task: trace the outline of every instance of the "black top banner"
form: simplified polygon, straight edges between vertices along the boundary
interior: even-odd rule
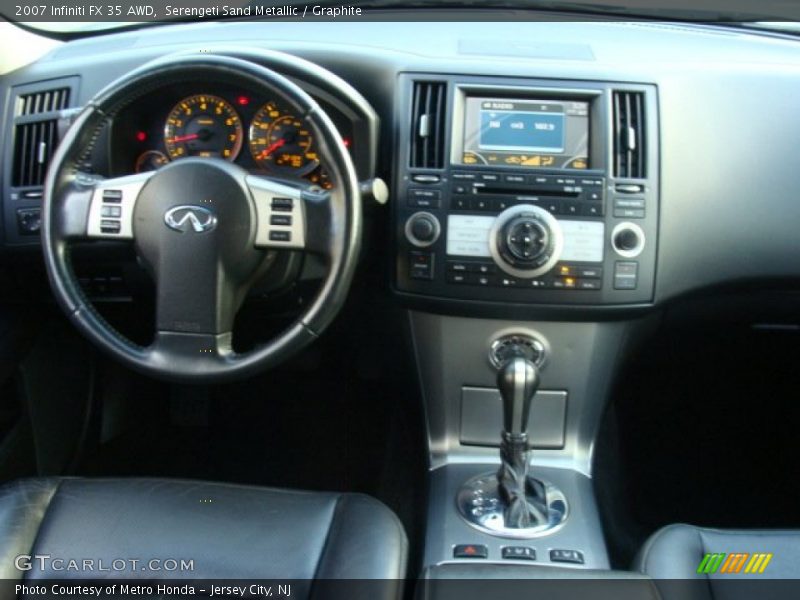
[[[209,21],[227,19],[352,20],[367,19],[406,20],[447,20],[449,14],[458,14],[458,19],[484,20],[483,9],[507,9],[515,12],[512,20],[582,20],[598,18],[619,19],[654,19],[717,22],[800,21],[800,2],[780,0],[594,0],[587,2],[548,0],[489,0],[485,1],[417,0],[411,3],[394,0],[376,0],[349,2],[274,2],[260,0],[0,0],[0,14],[8,20],[26,23],[45,23],[52,24],[77,22],[114,24],[188,21]],[[403,16],[399,16],[397,10],[412,8]]]

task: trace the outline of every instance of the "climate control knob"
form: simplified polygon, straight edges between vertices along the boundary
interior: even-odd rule
[[[427,212],[416,212],[406,221],[405,228],[405,233],[406,237],[411,244],[418,247],[426,247],[431,245],[436,242],[440,235],[441,231],[441,227],[439,221],[435,215]]]
[[[522,278],[533,278],[541,275],[553,268],[559,259],[563,246],[563,236],[559,223],[548,211],[533,205],[519,205],[509,208],[498,215],[490,234],[490,253],[499,267],[508,274]]]
[[[633,223],[627,222],[618,224],[612,231],[611,241],[615,251],[621,256],[628,258],[633,258],[641,254],[645,244],[645,235],[641,227]]]

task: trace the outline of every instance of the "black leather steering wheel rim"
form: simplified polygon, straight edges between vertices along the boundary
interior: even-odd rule
[[[264,65],[273,64],[279,67],[290,59],[295,68],[300,59],[276,52],[265,51],[257,55],[258,63],[229,55],[204,53],[171,55],[146,64],[112,83],[90,101],[67,132],[52,160],[45,185],[42,215],[42,235],[45,264],[56,299],[78,329],[97,346],[133,369],[159,378],[192,382],[210,382],[244,377],[278,364],[318,337],[336,315],[343,304],[351,283],[359,255],[362,223],[360,193],[355,167],[332,121],[312,98],[295,83]],[[130,102],[161,85],[199,78],[239,82],[267,97],[277,94],[294,106],[307,120],[314,131],[320,155],[324,157],[336,190],[327,199],[327,216],[316,221],[330,241],[326,254],[328,270],[316,296],[298,318],[278,336],[248,352],[240,354],[232,350],[229,339],[213,339],[214,350],[197,352],[198,337],[186,332],[163,336],[162,343],[146,347],[138,346],[123,336],[102,318],[82,291],[71,267],[70,248],[76,231],[84,231],[91,198],[77,183],[86,154],[104,123]]]

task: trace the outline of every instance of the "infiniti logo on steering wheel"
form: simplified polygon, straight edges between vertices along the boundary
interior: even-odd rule
[[[198,233],[211,231],[217,226],[217,218],[211,210],[197,205],[182,205],[171,208],[167,211],[164,218],[166,225],[172,229],[184,233],[192,231]]]

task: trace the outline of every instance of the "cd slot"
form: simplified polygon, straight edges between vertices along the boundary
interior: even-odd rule
[[[501,195],[526,196],[540,196],[575,199],[580,197],[581,193],[577,191],[566,191],[563,189],[547,189],[527,187],[512,187],[490,186],[479,186],[475,185],[474,190],[475,194],[489,194],[494,196]]]

